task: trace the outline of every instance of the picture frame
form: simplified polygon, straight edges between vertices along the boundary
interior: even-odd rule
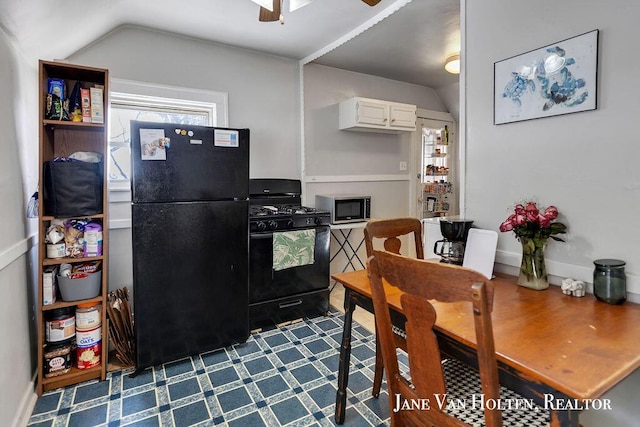
[[[592,110],[597,109],[597,78],[599,29],[591,31],[530,51],[494,63],[494,125],[496,125]]]

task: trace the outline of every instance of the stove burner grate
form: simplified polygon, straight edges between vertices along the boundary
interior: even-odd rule
[[[276,215],[303,215],[308,214],[323,213],[323,211],[320,211],[315,208],[300,206],[288,205],[272,206],[267,205],[263,206],[255,206],[251,207],[250,212],[250,217],[260,217]]]

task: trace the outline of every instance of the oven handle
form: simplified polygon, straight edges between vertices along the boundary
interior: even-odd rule
[[[303,303],[304,302],[300,299],[297,300],[288,302],[279,303],[279,307],[280,309],[287,308],[299,305]]]
[[[266,239],[274,237],[272,232],[264,232],[262,233],[250,233],[250,238],[253,239]]]

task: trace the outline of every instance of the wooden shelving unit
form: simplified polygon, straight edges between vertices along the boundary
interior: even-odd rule
[[[39,205],[38,280],[37,332],[38,368],[36,391],[39,396],[45,391],[93,379],[105,379],[108,361],[108,334],[106,313],[108,286],[107,268],[108,254],[107,178],[106,169],[108,154],[108,144],[107,137],[109,78],[108,70],[59,62],[39,61],[39,121],[40,125],[39,138],[39,186],[41,194],[44,187],[44,164],[56,157],[67,157],[77,151],[101,152],[103,165],[102,170],[102,213],[94,215],[82,215],[71,217],[77,219],[89,218],[102,223],[102,256],[79,258],[47,258],[45,236],[49,226],[56,217],[46,214],[42,195]],[[88,302],[98,302],[102,303],[101,322],[101,338],[102,348],[100,365],[87,369],[78,369],[74,363],[69,372],[48,378],[44,376],[44,356],[46,343],[45,330],[45,316],[51,310],[73,306]],[[61,79],[65,81],[67,91],[71,91],[76,81],[82,82],[83,87],[103,86],[103,101],[104,123],[95,123],[49,120],[45,116],[49,78]],[[102,260],[101,272],[100,294],[96,297],[78,301],[63,301],[58,299],[54,304],[43,305],[43,287],[44,269],[48,266]]]

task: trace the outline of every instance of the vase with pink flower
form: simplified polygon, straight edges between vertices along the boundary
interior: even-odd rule
[[[500,226],[500,232],[513,231],[517,238],[522,243],[522,257],[518,285],[539,290],[546,289],[549,285],[544,255],[544,250],[549,238],[558,241],[565,241],[555,235],[566,233],[566,226],[562,223],[555,221],[559,215],[556,206],[549,206],[543,210],[539,209],[534,201],[515,204],[514,211]]]

